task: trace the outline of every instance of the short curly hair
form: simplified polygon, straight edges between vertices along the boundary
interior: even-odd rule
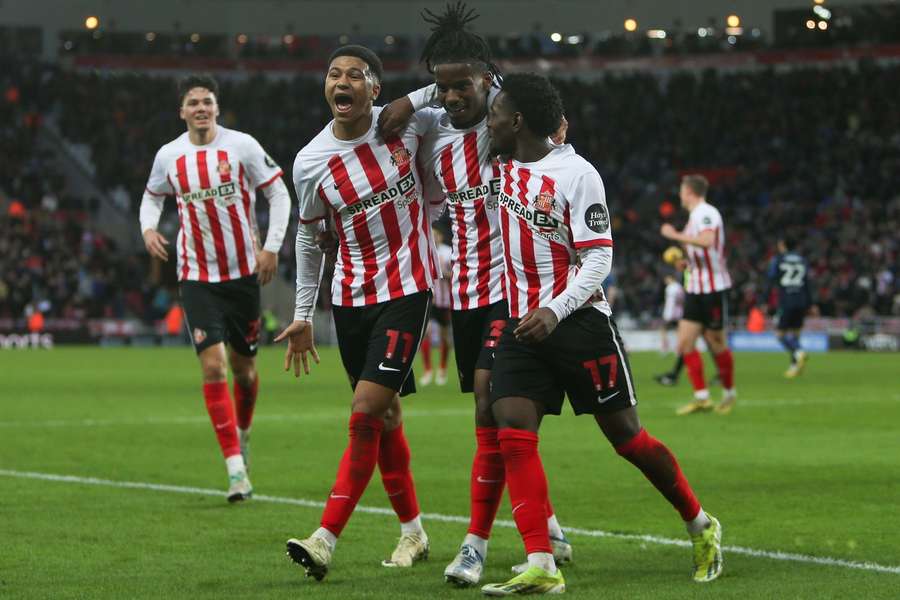
[[[517,112],[521,112],[529,129],[536,135],[545,137],[553,134],[558,130],[564,113],[564,108],[559,92],[546,77],[532,73],[514,73],[504,77],[502,86],[503,91],[512,102]]]

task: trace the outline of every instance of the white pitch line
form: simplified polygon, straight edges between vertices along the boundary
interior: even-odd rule
[[[0,469],[0,476],[47,481],[166,492],[217,497],[225,497],[225,492],[212,489],[140,482],[118,481],[96,478]],[[862,562],[777,551],[770,551],[738,546],[723,546],[724,552],[781,561],[804,563],[866,571],[900,574],[900,566],[892,566],[869,562]],[[668,546],[690,547],[690,541],[650,535],[618,533],[599,530],[566,527],[567,534],[601,538],[610,538]],[[253,501],[291,505],[312,508],[323,508],[326,504],[320,501],[254,494]],[[468,517],[435,513],[422,513],[423,520],[468,524]],[[394,516],[393,509],[358,505],[354,511],[371,514]],[[508,520],[496,520],[495,526],[515,529],[515,522]]]

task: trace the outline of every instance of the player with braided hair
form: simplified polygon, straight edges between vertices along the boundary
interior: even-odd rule
[[[478,584],[487,552],[488,540],[507,479],[497,436],[498,430],[489,406],[490,382],[495,346],[509,314],[503,283],[503,254],[498,220],[499,166],[489,153],[487,118],[489,104],[499,91],[500,76],[485,40],[467,28],[478,16],[462,2],[448,6],[440,16],[427,10],[422,17],[433,27],[420,59],[435,76],[434,84],[389,104],[381,113],[383,136],[391,135],[391,127],[403,128],[415,109],[434,112],[435,118],[425,119],[435,127],[426,133],[419,154],[426,166],[423,185],[437,187],[436,194],[426,193],[426,197],[444,198],[431,209],[449,210],[452,237],[451,276],[451,314],[455,353],[462,393],[474,392],[475,402],[476,449],[470,480],[470,524],[458,554],[444,571],[446,581],[460,587]],[[571,560],[572,550],[548,501],[546,513],[555,559],[561,563]],[[512,568],[517,573],[527,569],[527,563]],[[433,103],[441,108],[428,108]]]

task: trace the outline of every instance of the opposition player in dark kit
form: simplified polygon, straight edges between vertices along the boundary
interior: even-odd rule
[[[255,362],[260,331],[260,286],[270,282],[277,268],[277,258],[287,227],[290,210],[290,196],[282,180],[282,172],[252,136],[216,124],[219,113],[217,82],[209,76],[188,76],[179,83],[180,116],[187,124],[187,131],[158,150],[141,204],[140,221],[146,248],[156,259],[168,260],[168,241],[157,230],[165,195],[176,197],[180,226],[175,247],[181,301],[201,367],[204,399],[225,461],[229,478],[228,501],[233,502],[249,498],[253,492],[247,473],[250,429],[259,383]],[[254,217],[256,191],[262,189],[271,207],[266,243],[259,247]],[[234,406],[228,389],[227,373],[229,365],[234,377]]]
[[[612,265],[611,221],[601,178],[595,169],[568,145],[553,147],[547,139],[563,115],[560,96],[547,79],[530,73],[506,76],[503,89],[492,105],[488,122],[492,150],[503,158],[499,201],[510,317],[500,336],[491,377],[491,398],[515,521],[526,547],[529,569],[506,582],[483,586],[483,593],[496,596],[564,592],[565,582],[553,559],[546,519],[547,482],[538,450],[538,431],[544,414],[560,414],[566,394],[576,414],[592,414],[603,433],[619,454],[637,467],[678,511],[686,525],[694,547],[694,581],[705,582],[718,578],[722,570],[721,527],[717,520],[703,511],[672,453],[640,426],[629,363],[601,286]]]
[[[333,224],[339,243],[332,287],[333,314],[340,353],[353,390],[348,443],[317,530],[305,539],[291,539],[286,543],[289,556],[306,569],[307,574],[321,580],[328,571],[336,543],[378,464],[388,496],[401,524],[401,539],[384,567],[407,567],[428,556],[428,537],[423,528],[410,467],[410,452],[403,430],[399,396],[416,391],[411,369],[427,321],[433,282],[436,276],[427,207],[415,162],[426,115],[415,117],[401,135],[378,139],[374,125],[380,109],[372,106],[380,91],[382,63],[372,51],[360,46],[345,46],[333,52],[325,78],[325,97],[335,118],[297,154],[292,173],[300,207],[296,246],[297,282],[294,320],[276,340],[289,339],[284,368],[309,373],[308,354],[319,361],[313,341],[312,318],[322,274],[323,258],[315,237],[325,230],[326,220]]]
[[[800,345],[800,334],[803,328],[805,317],[812,305],[812,297],[809,279],[809,264],[796,250],[796,242],[791,236],[782,236],[777,245],[779,254],[772,259],[767,272],[767,284],[761,299],[761,304],[766,304],[773,288],[777,290],[777,318],[776,333],[780,342],[790,355],[790,366],[784,374],[786,378],[796,378],[803,370],[808,357]]]

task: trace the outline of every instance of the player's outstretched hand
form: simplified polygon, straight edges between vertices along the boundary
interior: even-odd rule
[[[320,361],[314,342],[312,322],[295,320],[283,331],[273,340],[277,343],[287,338],[288,344],[285,356],[284,370],[288,371],[293,363],[295,377],[299,377],[301,362],[305,374],[310,374],[307,352],[311,355],[317,365]]]
[[[393,101],[383,108],[379,115],[377,124],[379,137],[383,140],[398,136],[404,131],[415,111],[412,103],[406,95]]]
[[[534,343],[539,342],[549,336],[559,323],[556,314],[549,308],[544,307],[529,312],[522,318],[513,333],[518,341],[529,343]]]
[[[264,250],[258,250],[256,255],[257,263],[258,280],[261,285],[265,285],[271,281],[276,273],[278,262],[278,258],[277,254]]]
[[[677,234],[677,231],[673,225],[669,223],[664,223],[660,229],[660,234],[664,237],[668,239],[674,239],[675,234]]]
[[[158,258],[163,261],[167,261],[168,257],[168,254],[165,246],[169,243],[164,236],[154,229],[148,229],[143,232],[143,237],[147,251],[152,256]]]

